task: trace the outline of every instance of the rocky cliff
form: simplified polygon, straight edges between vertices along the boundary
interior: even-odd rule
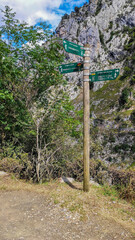
[[[56,30],[57,37],[68,40],[81,45],[89,43],[91,51],[90,60],[90,71],[104,70],[109,69],[120,68],[120,75],[115,81],[97,82],[99,83],[90,84],[91,92],[91,157],[100,159],[108,164],[114,164],[118,166],[133,166],[135,159],[135,0],[123,0],[119,1],[115,0],[89,0],[89,3],[84,4],[82,8],[75,7],[74,11],[70,15],[66,14],[63,17]],[[82,110],[82,73],[67,74],[67,76],[69,81],[68,88],[71,98],[74,102],[76,107],[79,111]],[[84,60],[80,57],[72,54],[65,53],[65,58],[67,62],[74,62]]]

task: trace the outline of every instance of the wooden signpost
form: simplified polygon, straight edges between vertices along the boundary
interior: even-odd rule
[[[59,69],[61,73],[67,73],[71,72],[82,71],[83,69],[83,106],[84,110],[83,119],[83,158],[84,169],[84,173],[83,190],[86,192],[90,191],[89,190],[89,182],[90,178],[89,173],[89,144],[90,126],[90,122],[89,118],[90,114],[90,105],[89,86],[89,79],[90,59],[90,51],[89,46],[87,43],[84,47],[68,41],[67,40],[63,40],[63,45],[65,50],[70,53],[78,55],[82,57],[83,57],[83,62],[82,64],[78,63],[72,63],[59,66]]]
[[[83,62],[84,63],[83,78],[83,155],[84,173],[83,190],[86,192],[90,191],[89,190],[89,183],[90,179],[89,172],[89,167],[90,149],[89,141],[90,133],[90,97],[89,84],[89,80],[90,62],[90,51],[89,46],[87,43],[84,47],[85,51]]]
[[[61,74],[68,73],[82,71],[83,69],[83,107],[84,111],[83,116],[83,153],[84,173],[83,190],[86,192],[90,191],[89,190],[89,182],[90,178],[89,173],[89,167],[90,147],[89,141],[90,133],[90,100],[89,81],[93,82],[110,80],[114,80],[118,77],[120,69],[114,69],[102,71],[92,72],[90,74],[90,49],[88,44],[84,45],[84,47],[68,41],[67,40],[63,40],[63,46],[66,51],[70,53],[78,55],[82,57],[83,57],[83,63],[74,63],[64,64],[58,67]]]

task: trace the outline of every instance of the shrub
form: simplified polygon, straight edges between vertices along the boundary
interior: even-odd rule
[[[109,137],[109,141],[111,142],[115,142],[115,136],[111,133]]]
[[[114,35],[114,32],[112,31],[111,30],[110,37],[106,42],[107,43],[111,41]]]
[[[109,25],[109,29],[112,29],[113,25],[113,21],[110,21]]]
[[[63,15],[62,20],[67,19],[69,19],[69,15],[68,14],[64,14],[64,17]]]
[[[128,101],[129,93],[129,89],[126,88],[122,90],[122,93],[119,100],[119,105],[121,106],[125,105]]]
[[[135,199],[135,172],[131,170],[118,170],[113,168],[109,170],[109,174],[111,175],[112,179],[112,184],[117,187],[116,188],[118,191],[121,198],[126,199],[132,201],[134,201]]]
[[[18,177],[29,179],[31,178],[32,172],[32,167],[33,167],[29,159],[28,154],[23,151],[20,147],[16,147],[11,144],[7,144],[7,146],[6,146],[1,149],[0,158],[0,170],[11,173],[15,173]]]
[[[135,123],[135,110],[133,110],[131,114],[131,121],[134,125]]]
[[[21,165],[17,159],[9,158],[3,158],[0,162],[0,170],[2,170],[6,172],[12,173],[16,173],[20,174],[20,173],[23,168],[23,166]]]
[[[133,63],[135,63],[135,54],[133,54],[131,58]]]
[[[80,8],[76,6],[74,9],[75,12],[78,13],[79,13],[79,10]]]
[[[98,14],[100,11],[102,7],[102,0],[98,0],[97,5],[97,6],[96,10],[95,15],[99,15]]]
[[[133,75],[132,79],[131,77],[130,85],[135,85],[135,75]]]
[[[124,73],[123,74],[125,77],[130,76],[131,72],[132,74],[132,69],[127,66],[124,68]]]
[[[133,144],[131,148],[131,150],[134,154],[135,152],[135,144]]]
[[[104,36],[100,30],[99,31],[99,35],[100,41],[103,46],[105,45],[104,40]]]

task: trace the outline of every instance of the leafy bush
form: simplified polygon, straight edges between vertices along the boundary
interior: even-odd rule
[[[122,93],[119,100],[119,105],[121,106],[125,105],[128,101],[129,93],[129,89],[126,88],[122,90]]]
[[[103,46],[105,45],[104,40],[104,36],[100,30],[99,31],[99,35],[100,41]]]
[[[135,63],[135,54],[133,54],[131,58],[132,62]]]
[[[131,120],[134,125],[135,123],[135,110],[133,110],[131,114]]]
[[[32,168],[33,168],[32,164],[29,159],[29,157],[27,153],[23,151],[22,147],[16,147],[11,144],[7,143],[2,147],[0,153],[0,170],[2,170],[10,173],[14,173],[19,177],[23,178],[30,179],[32,175]]]
[[[132,69],[127,66],[124,68],[124,73],[122,74],[126,77],[131,75],[132,71]]]
[[[4,158],[1,160],[0,161],[0,170],[10,173],[14,173],[17,176],[21,178],[30,179],[30,178],[32,174],[32,167],[30,161],[25,159],[26,155],[23,155],[24,158],[21,159],[17,159],[8,157]]]
[[[126,199],[132,201],[134,201],[135,199],[135,172],[131,170],[118,170],[113,168],[109,170],[109,174],[111,175],[112,179],[112,184],[117,187],[116,188],[118,191],[121,198]]]
[[[131,148],[131,146],[125,143],[122,144],[118,145],[116,145],[113,149],[113,150],[116,154],[117,153],[121,152],[121,150],[125,151],[129,151]]]
[[[109,29],[112,29],[113,25],[113,21],[110,21],[109,25]]]
[[[21,174],[19,173],[22,171],[23,167],[19,162],[18,159],[8,158],[2,158],[4,159],[0,160],[0,170],[2,170],[6,172],[13,173]]]
[[[132,79],[131,77],[130,85],[135,85],[135,75],[133,75]]]
[[[115,136],[111,133],[110,132],[109,141],[111,142],[115,142]]]
[[[131,147],[131,150],[134,154],[135,152],[135,145],[134,143]]]

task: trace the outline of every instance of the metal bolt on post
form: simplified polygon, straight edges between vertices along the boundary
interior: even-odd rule
[[[90,154],[89,145],[90,124],[90,96],[89,85],[90,63],[90,48],[89,44],[86,44],[84,47],[85,52],[83,61],[84,65],[83,76],[83,103],[84,115],[83,124],[84,122],[83,131],[83,135],[84,133],[83,140],[83,155],[84,171],[83,191],[87,192],[89,191],[89,178],[90,180],[89,173],[89,158]]]

